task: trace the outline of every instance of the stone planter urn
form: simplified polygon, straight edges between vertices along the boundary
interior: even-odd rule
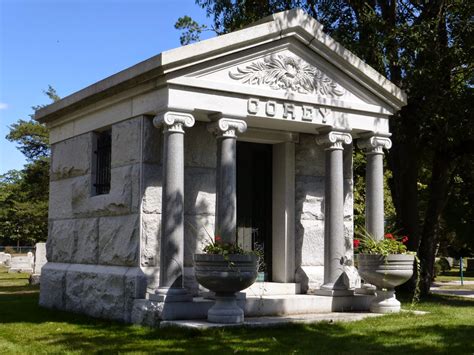
[[[387,256],[372,254],[358,254],[358,269],[359,273],[364,280],[376,286],[376,296],[370,306],[370,311],[376,313],[395,313],[401,311],[400,302],[396,299],[394,288],[404,283],[410,279],[413,273],[414,259],[414,255],[406,254],[391,254]]]
[[[254,283],[258,274],[258,257],[254,255],[231,254],[226,256],[213,254],[194,254],[195,274],[197,281],[203,286],[211,291],[215,292],[216,302],[208,311],[208,321],[215,323],[243,323],[244,319],[244,311],[236,304],[236,293],[248,287]]]

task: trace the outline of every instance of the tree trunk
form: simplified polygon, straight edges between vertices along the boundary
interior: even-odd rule
[[[402,123],[392,125],[393,137],[393,146],[388,155],[388,163],[392,171],[393,177],[390,181],[390,187],[397,216],[397,223],[398,233],[409,237],[407,245],[408,249],[414,251],[418,251],[419,241],[419,211],[418,194],[419,152],[416,134],[419,130],[412,124],[416,121],[408,111],[402,111],[402,118],[393,117],[394,120],[400,119]],[[403,131],[400,126],[403,126],[406,131]],[[406,129],[408,127],[412,129]]]
[[[424,296],[428,294],[430,289],[431,283],[434,277],[434,266],[436,251],[439,235],[438,236],[440,218],[448,199],[448,194],[450,183],[451,172],[454,164],[453,159],[446,151],[439,151],[433,156],[432,175],[430,185],[430,194],[421,236],[421,241],[418,253],[421,265],[420,286],[421,295]]]
[[[393,137],[394,144],[388,155],[388,161],[393,177],[389,182],[393,202],[395,207],[397,218],[397,234],[408,236],[407,249],[413,251],[417,251],[419,243],[419,211],[418,190],[419,152],[414,136],[408,140],[399,140],[396,132]],[[410,280],[399,288],[411,293],[416,287],[416,274]]]

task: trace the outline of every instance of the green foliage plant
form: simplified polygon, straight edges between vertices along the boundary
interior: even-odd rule
[[[207,254],[223,255],[226,256],[232,254],[239,254],[244,255],[249,253],[245,251],[236,243],[227,243],[222,241],[222,236],[216,235],[214,239],[209,242],[202,250]]]

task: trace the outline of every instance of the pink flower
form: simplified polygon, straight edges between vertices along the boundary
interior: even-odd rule
[[[387,233],[386,235],[385,233],[385,238],[388,239],[394,240],[395,239],[393,235],[391,233]]]
[[[401,241],[403,244],[404,244],[410,239],[406,236],[403,236],[403,237]]]

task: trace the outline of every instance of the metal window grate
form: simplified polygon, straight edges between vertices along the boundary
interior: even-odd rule
[[[95,152],[96,156],[96,168],[95,183],[94,185],[96,194],[107,194],[110,192],[111,170],[111,130],[107,130],[97,134],[97,147]]]

